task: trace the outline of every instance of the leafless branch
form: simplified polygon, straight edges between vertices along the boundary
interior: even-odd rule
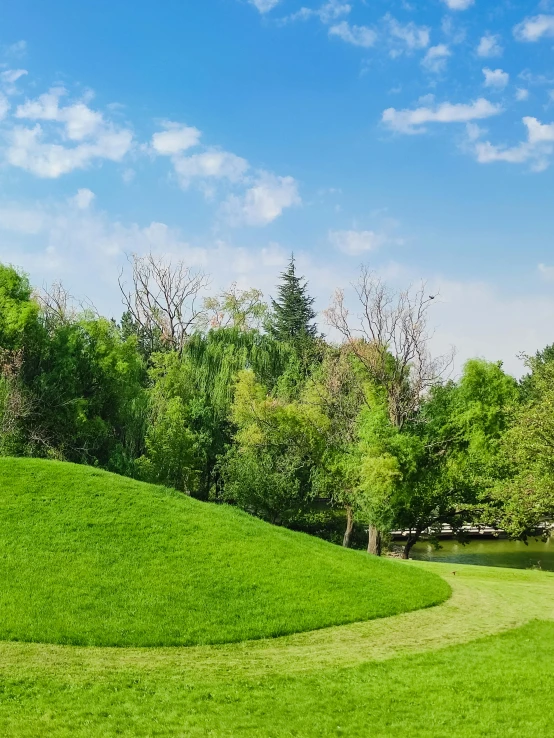
[[[134,321],[146,335],[158,334],[162,342],[168,347],[181,353],[188,337],[202,321],[205,311],[201,303],[200,293],[209,285],[209,279],[204,273],[195,271],[180,261],[173,264],[151,254],[140,256],[133,254],[128,258],[132,269],[132,286],[129,290],[123,280],[123,270],[119,275],[119,284],[125,306]]]
[[[361,312],[356,316],[352,316],[346,305],[344,293],[341,289],[335,293],[332,304],[325,312],[326,322],[341,334],[346,345],[363,366],[370,380],[386,390],[390,419],[397,427],[401,427],[417,408],[425,391],[442,378],[452,363],[453,353],[433,358],[428,347],[432,336],[428,328],[428,311],[436,296],[428,296],[425,283],[415,290],[411,288],[397,293],[390,289],[377,275],[363,266],[358,280],[353,286]]]

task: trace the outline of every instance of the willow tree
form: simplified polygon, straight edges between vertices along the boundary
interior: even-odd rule
[[[232,440],[232,422],[229,416],[238,374],[248,368],[269,387],[273,387],[290,357],[290,349],[257,331],[245,331],[237,327],[212,330],[205,334],[196,333],[188,341],[181,354],[175,351],[158,353],[153,356],[150,372],[149,407],[149,422],[146,437],[146,452],[139,463],[140,474],[153,481],[169,484],[204,499],[218,494],[219,480],[218,459]]]

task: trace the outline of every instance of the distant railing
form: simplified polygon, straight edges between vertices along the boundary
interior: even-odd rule
[[[507,537],[506,531],[490,526],[469,526],[464,526],[460,529],[463,534],[473,537]],[[447,524],[443,524],[439,533],[428,528],[423,531],[421,535],[426,536],[432,535],[441,538],[453,537],[455,534],[451,526]],[[537,533],[540,535],[554,530],[554,523],[550,522],[545,522],[538,526]],[[413,531],[407,530],[399,530],[391,531],[390,535],[394,538],[406,538],[413,534]]]

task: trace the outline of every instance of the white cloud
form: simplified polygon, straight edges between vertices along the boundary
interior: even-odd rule
[[[201,134],[198,129],[171,122],[166,122],[164,131],[156,133],[152,138],[151,149],[159,154],[168,155],[180,185],[184,190],[195,184],[202,192],[208,200],[214,199],[219,191],[216,185],[225,185],[227,190],[233,188],[221,205],[221,211],[231,224],[260,226],[266,225],[276,219],[286,208],[300,203],[296,181],[291,177],[281,177],[269,172],[255,170],[246,159],[216,147],[205,148],[197,153],[186,156],[184,151],[199,144]]]
[[[460,281],[439,278],[429,281],[429,289],[440,293],[439,322],[433,338],[433,349],[438,353],[445,352],[453,343],[457,349],[456,372],[460,370],[467,359],[478,356],[491,361],[502,360],[507,371],[519,377],[525,370],[517,356],[523,352],[532,354],[552,342],[552,325],[554,321],[554,300],[551,295],[538,293],[534,291],[518,295],[511,292],[503,292],[494,284],[472,280]]]
[[[0,121],[5,118],[10,108],[10,104],[8,100],[4,95],[0,93]]]
[[[228,152],[216,149],[210,149],[204,152],[187,157],[178,158],[174,159],[174,167],[182,185],[187,188],[193,179],[226,179],[232,182],[239,182],[249,168],[249,164],[245,159]]]
[[[450,10],[457,11],[462,11],[468,9],[474,2],[474,0],[442,0],[447,5]]]
[[[16,117],[21,118],[48,120],[57,121],[60,114],[59,104],[60,98],[66,94],[65,88],[61,87],[55,87],[50,89],[48,93],[44,93],[34,100],[28,100],[23,104],[18,106],[16,113]]]
[[[533,171],[542,171],[548,167],[554,150],[554,124],[543,124],[534,117],[527,116],[522,119],[527,131],[527,139],[513,147],[493,145],[490,141],[476,140],[473,149],[478,162],[486,164],[500,161],[508,163],[519,164],[529,163]]]
[[[335,36],[350,44],[364,48],[368,48],[374,45],[377,35],[375,31],[365,26],[350,25],[347,21],[343,21],[330,27],[329,32],[329,36]]]
[[[533,117],[524,117],[523,121],[528,130],[528,139],[531,144],[538,144],[546,142],[554,142],[554,123],[550,124],[543,124]]]
[[[542,74],[536,74],[527,69],[526,69],[519,73],[518,78],[527,84],[531,86],[537,86],[550,85],[554,84],[554,77]]]
[[[456,45],[463,43],[467,34],[465,28],[457,25],[452,16],[444,16],[441,22],[441,30],[443,34],[449,38],[451,44]]]
[[[538,268],[539,272],[543,279],[547,281],[554,281],[554,266],[548,266],[543,263],[539,263]]]
[[[334,247],[347,254],[356,256],[371,251],[378,249],[386,240],[385,235],[366,230],[362,231],[354,230],[341,230],[339,231],[329,231],[329,240]]]
[[[16,118],[62,122],[65,126],[65,136],[72,141],[81,141],[87,138],[95,136],[106,128],[102,114],[89,108],[85,103],[79,102],[63,107],[59,106],[60,98],[68,93],[63,87],[55,88],[33,100],[29,100],[18,107],[15,114]]]
[[[484,85],[487,87],[499,89],[504,89],[509,81],[509,74],[500,69],[493,70],[489,68],[483,68],[483,73],[485,78]]]
[[[96,140],[73,147],[68,147],[58,144],[43,142],[43,129],[37,124],[33,129],[16,127],[7,133],[8,145],[6,157],[9,164],[23,169],[42,178],[57,178],[76,169],[87,168],[95,159],[105,159],[120,162],[132,147],[132,133],[128,131],[107,130],[99,135]]]
[[[313,17],[318,17],[323,24],[328,24],[342,16],[350,14],[352,7],[349,3],[342,2],[342,0],[328,0],[328,1],[318,8],[319,9],[303,7],[298,11],[283,19],[283,23],[301,20],[307,20]]]
[[[0,262],[16,264],[30,273],[33,284],[38,286],[61,279],[73,295],[80,298],[88,298],[105,316],[119,318],[123,311],[117,280],[120,269],[127,266],[125,254],[133,252],[140,254],[152,253],[174,261],[183,260],[191,267],[204,270],[213,278],[212,289],[214,293],[236,281],[241,289],[255,286],[269,293],[291,254],[276,243],[248,249],[209,238],[209,245],[190,243],[179,230],[162,222],[122,223],[112,220],[93,206],[81,210],[73,197],[69,203],[64,199],[58,201],[49,199],[47,203],[0,203]],[[299,253],[302,268],[305,261]]]
[[[249,0],[250,4],[254,6],[260,13],[264,14],[270,11],[279,4],[280,0]]]
[[[443,44],[438,44],[438,45],[430,47],[421,62],[422,65],[430,72],[437,74],[443,72],[446,66],[447,60],[451,55],[451,53],[447,45]]]
[[[8,163],[26,170],[42,178],[56,178],[77,169],[85,168],[96,160],[121,161],[131,148],[134,136],[130,130],[118,128],[104,118],[102,113],[92,110],[83,101],[60,107],[60,98],[68,94],[64,88],[59,87],[17,106],[15,118],[46,122],[48,129],[37,123],[31,128],[16,125],[5,133],[8,144],[5,155]],[[78,144],[68,147],[67,142]],[[53,128],[52,124],[60,124]]]
[[[382,122],[397,132],[409,134],[416,134],[426,132],[425,124],[432,123],[458,123],[487,118],[499,114],[502,110],[501,106],[494,104],[482,97],[468,104],[455,104],[448,102],[442,103],[432,107],[423,106],[415,109],[408,109],[398,110],[394,108],[387,108],[382,115]]]
[[[330,0],[324,4],[317,10],[315,12],[323,23],[327,24],[344,15],[348,15],[351,11],[351,5],[340,0]]]
[[[516,100],[519,101],[524,101],[528,99],[529,97],[529,92],[527,89],[521,88],[517,88],[516,93]]]
[[[13,86],[15,82],[19,80],[22,77],[28,74],[27,70],[23,69],[10,69],[3,71],[0,75],[0,79],[3,85],[8,87],[12,91],[16,90]]]
[[[396,56],[405,51],[410,52],[425,48],[429,45],[430,39],[430,29],[425,26],[418,26],[413,22],[402,25],[388,13],[384,19],[387,25],[391,41],[396,45],[391,52],[391,56]]]
[[[503,49],[500,43],[500,39],[499,35],[494,35],[487,33],[481,37],[477,50],[477,55],[484,58],[498,57],[502,55]]]
[[[261,172],[256,182],[241,196],[233,195],[229,196],[224,204],[222,209],[230,224],[235,225],[265,226],[275,220],[287,208],[301,204],[301,199],[298,192],[298,184],[292,176],[280,177],[267,172]]]
[[[28,207],[17,204],[5,204],[0,209],[0,230],[11,233],[20,234],[25,236],[32,235],[36,235],[42,233],[49,218],[40,207]]]
[[[25,55],[27,48],[27,44],[25,40],[21,40],[3,48],[6,54],[13,57],[21,57]]]
[[[105,316],[119,318],[123,312],[117,282],[120,267],[126,267],[125,253],[134,252],[141,254],[151,252],[175,261],[181,259],[191,267],[203,269],[213,277],[212,290],[215,294],[235,280],[241,289],[256,286],[271,294],[290,252],[276,244],[250,249],[218,241],[207,246],[190,243],[180,231],[164,223],[154,221],[146,224],[114,222],[93,207],[84,210],[68,206],[67,201],[43,203],[0,202],[0,262],[15,264],[30,272],[33,284],[39,285],[61,279],[72,294],[80,298],[88,297]],[[512,290],[503,292],[494,284],[473,280],[457,280],[427,272],[426,276],[430,294],[440,293],[430,324],[436,328],[431,348],[437,355],[456,345],[456,370],[469,358],[477,355],[493,361],[504,360],[506,370],[518,375],[525,371],[516,356],[522,351],[532,354],[552,341],[552,326],[554,322],[554,299],[548,285],[544,294],[535,289],[519,295]],[[299,268],[308,279],[318,307],[325,307],[335,286],[345,285],[356,277],[357,260],[338,259],[333,263],[322,265],[322,260],[298,253]],[[423,273],[418,270],[393,266],[381,269],[384,279],[402,288],[409,282],[417,283]],[[549,265],[536,276],[551,277]],[[529,269],[537,270],[534,262]]]
[[[542,14],[533,17],[529,17],[514,27],[514,35],[517,40],[525,42],[535,42],[544,37],[554,37],[554,15],[548,15]]]
[[[156,132],[152,137],[151,145],[155,152],[161,155],[175,155],[199,144],[201,133],[197,128],[167,121],[163,123],[165,130],[160,132]]]
[[[89,189],[85,188],[81,188],[73,198],[71,198],[71,202],[80,210],[85,210],[89,208],[95,198],[95,194]]]

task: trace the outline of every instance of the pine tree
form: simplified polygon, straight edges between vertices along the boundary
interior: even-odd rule
[[[278,300],[272,300],[272,313],[269,326],[269,331],[274,338],[298,346],[316,338],[317,332],[317,327],[313,322],[316,316],[313,306],[314,300],[307,292],[307,284],[304,278],[296,275],[294,255],[292,255],[287,270],[281,274],[281,283],[278,288]]]

